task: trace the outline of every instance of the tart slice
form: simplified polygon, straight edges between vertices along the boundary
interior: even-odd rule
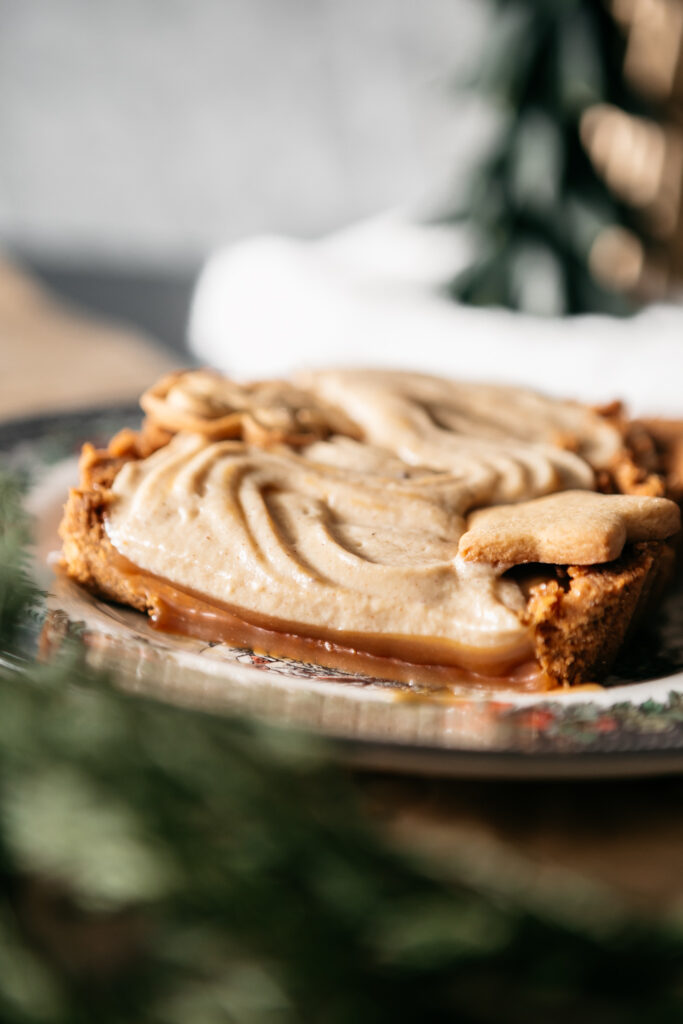
[[[123,431],[103,450],[83,447],[80,486],[70,493],[61,528],[65,571],[80,583],[109,598],[147,612],[157,627],[391,680],[430,684],[540,688],[601,680],[607,672],[631,628],[657,596],[673,562],[671,542],[681,527],[677,503],[666,498],[660,450],[645,430],[629,424],[616,406],[602,412],[519,389],[457,382],[415,374],[372,371],[319,371],[295,379],[239,385],[207,370],[171,374],[141,397],[146,419],[140,432]]]

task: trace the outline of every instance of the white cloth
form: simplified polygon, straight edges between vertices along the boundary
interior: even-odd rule
[[[462,236],[442,227],[418,227],[390,214],[351,228],[322,241],[306,242],[263,236],[218,251],[209,258],[198,280],[189,326],[191,348],[201,360],[240,378],[282,375],[302,367],[363,365],[412,369],[471,379],[484,379],[534,387],[550,393],[595,402],[624,399],[632,412],[682,416],[683,309],[675,306],[652,306],[629,320],[598,315],[548,320],[505,311],[460,306],[439,294],[437,288],[462,261],[466,246]]]

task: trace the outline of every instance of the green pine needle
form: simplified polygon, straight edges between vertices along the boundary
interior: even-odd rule
[[[16,651],[20,634],[27,620],[37,607],[41,596],[30,575],[28,549],[30,537],[30,526],[29,519],[22,505],[22,488],[16,477],[0,470],[0,635],[2,642],[0,649],[10,653]]]

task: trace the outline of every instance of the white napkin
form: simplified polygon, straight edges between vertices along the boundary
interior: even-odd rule
[[[683,362],[683,309],[673,306],[653,306],[629,320],[597,315],[548,320],[505,311],[459,306],[436,291],[463,260],[468,244],[463,236],[443,227],[419,227],[389,214],[349,229],[321,241],[305,242],[267,235],[216,251],[200,273],[193,303],[189,331],[191,348],[202,361],[242,378],[282,375],[306,366],[388,366],[531,386],[547,392],[593,402],[624,398],[632,412],[683,416],[682,376]]]

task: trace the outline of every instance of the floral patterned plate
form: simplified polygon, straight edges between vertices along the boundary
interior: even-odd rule
[[[332,740],[339,755],[349,762],[364,767],[459,776],[499,777],[573,777],[651,774],[683,770],[683,584],[672,592],[655,628],[641,637],[608,686],[543,696],[502,692],[494,697],[427,694],[360,675],[337,672],[314,665],[260,656],[248,651],[159,633],[138,613],[99,600],[52,572],[49,555],[58,547],[56,531],[66,490],[76,479],[76,453],[83,440],[105,441],[118,427],[135,424],[139,415],[134,407],[55,415],[0,424],[0,456],[4,465],[23,475],[29,484],[27,502],[36,524],[36,574],[49,593],[44,639],[48,647],[59,642],[66,632],[78,631],[92,664],[109,667],[126,689],[220,713],[242,713],[311,731]]]

